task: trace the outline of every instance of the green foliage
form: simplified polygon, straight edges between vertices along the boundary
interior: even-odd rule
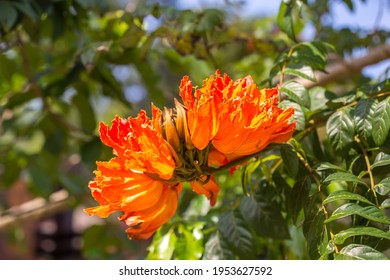
[[[357,49],[374,47],[385,42],[390,32],[380,29],[374,31],[345,28],[337,30],[321,19],[331,16],[330,5],[333,1],[282,1],[277,17],[254,19],[232,17],[223,9],[179,10],[175,6],[141,1],[134,10],[126,11],[114,1],[78,0],[41,1],[39,0],[0,1],[0,189],[5,193],[17,182],[26,182],[31,195],[47,198],[59,188],[67,190],[74,200],[74,207],[92,205],[87,184],[92,178],[96,160],[109,160],[112,151],[103,145],[97,135],[100,121],[107,123],[117,114],[123,117],[136,115],[140,108],[150,111],[150,102],[169,106],[178,95],[179,79],[188,74],[197,85],[218,68],[235,79],[251,75],[260,87],[280,87],[280,108],[294,107],[295,135],[288,143],[270,146],[260,155],[248,161],[232,174],[222,172],[215,177],[221,187],[216,206],[211,207],[205,198],[194,194],[188,186],[184,186],[176,216],[161,228],[148,243],[129,241],[121,228],[111,220],[89,227],[83,234],[83,255],[88,259],[146,258],[155,259],[389,259],[390,157],[390,81],[384,73],[381,81],[360,74],[352,75],[343,81],[309,88],[307,82],[316,83],[319,72],[326,74],[329,54],[338,54],[336,62]],[[314,41],[302,41],[302,30],[310,24],[315,30]],[[152,17],[159,22],[157,28],[149,29],[148,22]],[[355,2],[347,0],[343,3],[353,12]],[[9,206],[1,200],[0,210]]]

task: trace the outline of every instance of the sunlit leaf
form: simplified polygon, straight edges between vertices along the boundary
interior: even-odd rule
[[[325,178],[323,182],[325,183],[335,181],[339,181],[348,182],[359,183],[368,186],[365,182],[360,179],[360,178],[353,174],[345,172],[337,172],[339,173],[335,173],[331,174]]]
[[[372,205],[374,205],[374,203],[373,203],[364,197],[358,194],[349,192],[344,190],[339,190],[341,191],[336,191],[331,193],[323,202],[324,205],[331,202],[343,200],[354,200],[366,203]]]
[[[294,81],[291,81],[284,84],[283,85],[279,90],[284,93],[292,100],[299,104],[299,105],[304,106],[308,108],[310,107],[310,98],[307,91],[303,85],[299,83]]]
[[[374,162],[371,166],[371,169],[374,169],[376,167],[388,165],[390,165],[390,155],[386,154],[387,153],[380,152],[376,157]]]
[[[360,138],[367,142],[372,137],[373,129],[373,118],[375,110],[377,103],[375,99],[374,99],[366,98],[368,99],[363,99],[359,100],[356,106],[355,111],[354,118],[355,128]]]
[[[291,75],[299,77],[305,79],[315,82],[316,80],[316,78],[312,68],[309,66],[299,63],[289,63],[286,69],[285,70],[285,74],[287,75]]]
[[[338,260],[388,260],[388,258],[382,253],[366,245],[358,244],[350,244],[340,250],[341,251],[335,254],[335,259]]]
[[[385,141],[388,135],[390,128],[390,97],[389,97],[384,100],[378,103],[375,109],[373,117],[373,121],[372,125],[373,129],[373,134],[372,134],[374,142],[379,146],[383,144]]]
[[[328,219],[325,220],[325,223],[328,223],[338,219],[353,215],[358,215],[371,221],[386,224],[390,224],[390,219],[384,214],[382,210],[379,209],[375,206],[371,206],[363,207],[355,203],[347,203],[337,208]]]
[[[317,171],[334,170],[344,172],[346,172],[347,171],[343,168],[339,166],[328,162],[323,162],[325,163],[322,163],[317,167],[316,168]]]
[[[298,103],[292,102],[288,100],[284,100],[280,103],[280,107],[284,109],[291,107],[293,107],[295,110],[292,120],[295,120],[296,122],[296,130],[299,131],[304,130],[306,125],[306,118],[303,109]]]
[[[329,137],[331,144],[336,151],[343,150],[349,147],[349,145],[353,143],[354,139],[354,124],[352,118],[352,111],[350,108],[346,108],[346,109],[338,111],[331,115],[327,122],[326,127],[327,133]]]
[[[148,248],[149,253],[148,254],[147,259],[156,260],[168,260],[172,258],[173,253],[175,249],[175,244],[177,239],[175,234],[173,230],[169,230],[163,234],[163,230],[158,230],[160,231],[157,231],[154,237],[152,242]]]
[[[334,235],[334,242],[337,244],[343,244],[346,240],[347,239],[354,236],[359,236],[363,235],[372,236],[372,237],[390,239],[390,232],[386,232],[374,227],[365,227],[361,226],[363,227],[355,227],[340,231],[340,232]]]
[[[188,226],[180,225],[178,227],[178,233],[175,246],[175,259],[184,260],[193,260],[200,259],[202,255],[204,249],[203,244],[203,233],[202,231],[203,223],[199,223],[192,226]]]
[[[386,195],[390,192],[390,177],[388,177],[382,180],[374,187],[376,192],[381,195],[385,196]]]

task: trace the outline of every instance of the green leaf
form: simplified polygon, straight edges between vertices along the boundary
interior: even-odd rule
[[[277,22],[281,30],[289,36],[293,41],[297,41],[296,34],[300,31],[302,24],[298,17],[302,5],[301,1],[288,1],[284,0],[281,4],[279,10],[277,18]]]
[[[285,144],[281,145],[280,146],[280,151],[282,159],[288,173],[292,178],[296,178],[298,174],[299,168],[299,158],[298,158],[296,153],[293,149],[291,145]]]
[[[288,100],[284,100],[279,104],[282,109],[285,109],[290,107],[294,107],[295,111],[292,120],[296,120],[296,129],[297,131],[301,131],[305,129],[306,123],[306,118],[303,109],[298,103],[292,102]]]
[[[353,174],[345,172],[337,172],[339,173],[335,173],[331,174],[325,178],[323,182],[325,183],[328,182],[337,181],[350,182],[364,184],[362,185],[369,186],[364,182],[360,179],[360,178]]]
[[[72,101],[73,105],[77,108],[79,112],[79,116],[81,123],[81,127],[86,134],[88,135],[93,134],[96,128],[97,123],[96,122],[95,113],[92,107],[91,103],[85,94],[86,93],[79,92],[73,97]]]
[[[245,197],[241,200],[240,209],[242,215],[249,225],[253,228],[257,235],[262,236],[270,237],[276,239],[286,239],[290,238],[287,226],[279,210],[270,206],[265,203],[261,202],[257,202],[253,197]]]
[[[363,207],[355,203],[347,203],[337,208],[328,219],[325,220],[325,223],[328,223],[338,219],[352,215],[358,215],[368,220],[385,224],[390,224],[390,220],[381,210],[374,206],[371,206]]]
[[[336,151],[342,151],[346,149],[353,143],[354,139],[355,130],[354,129],[354,124],[351,117],[352,113],[351,107],[346,109],[338,111],[331,115],[327,122],[326,126],[326,130],[331,144]]]
[[[13,1],[11,4],[27,16],[34,20],[38,20],[40,15],[33,9],[32,5],[34,4],[27,0],[26,1],[22,1],[22,3]]]
[[[179,224],[177,231],[178,233],[175,246],[175,259],[184,260],[195,260],[200,259],[203,253],[203,234],[202,229],[205,224],[201,222],[189,227],[188,224],[186,228],[183,224]]]
[[[341,249],[339,253],[335,254],[335,259],[338,260],[388,260],[388,258],[382,253],[368,246],[360,244],[350,244],[345,247]]]
[[[206,260],[233,260],[237,259],[237,258],[229,247],[226,240],[223,237],[219,231],[218,231],[212,235],[207,242],[204,249],[203,259]]]
[[[172,229],[168,230],[169,231],[164,234],[162,230],[163,229],[159,229],[156,233],[151,244],[148,248],[149,253],[148,254],[147,259],[152,260],[170,260],[172,257],[174,250],[175,250],[176,236],[173,230]]]
[[[349,237],[365,235],[380,238],[390,239],[390,232],[386,232],[374,227],[352,227],[354,228],[349,228],[345,230],[343,230],[338,233],[334,235],[334,242],[339,245],[343,244]]]
[[[304,176],[306,177],[302,180],[295,183],[291,191],[288,201],[288,207],[289,211],[288,212],[292,217],[293,222],[296,223],[298,215],[305,204],[305,203],[308,198],[308,197],[310,190],[311,183],[310,176]]]
[[[213,9],[208,9],[203,12],[203,13],[197,25],[196,26],[196,31],[201,33],[206,32],[213,31],[218,27],[222,26],[223,21],[224,19],[224,15],[222,11],[221,10]]]
[[[320,255],[319,253],[320,245],[323,239],[324,235],[324,221],[325,219],[323,211],[319,210],[315,213],[313,213],[306,217],[303,224],[303,232],[305,237],[307,241],[307,248],[309,256],[313,259],[318,259]]]
[[[387,195],[390,191],[390,177],[388,177],[380,181],[374,188],[376,192],[377,193],[383,196]]]
[[[219,231],[218,231],[210,237],[206,244],[204,249],[205,251],[203,257],[203,259],[208,260],[232,260],[236,259],[234,252],[230,249],[228,244]]]
[[[380,207],[381,209],[385,209],[390,208],[390,198],[385,199],[383,202],[382,202]]]
[[[295,81],[290,81],[286,83],[280,88],[280,91],[286,94],[290,99],[294,101],[300,105],[305,107],[310,108],[310,96],[309,96],[307,91],[303,85],[302,84]]]
[[[252,181],[252,174],[257,168],[260,165],[261,161],[259,160],[255,160],[257,161],[252,161],[247,164],[243,167],[241,178],[241,180],[243,192],[245,195],[249,196],[253,186]]]
[[[316,81],[316,78],[312,68],[310,66],[304,65],[300,63],[288,63],[288,64],[285,70],[285,75],[291,75],[303,78],[311,81],[314,82]]]
[[[9,4],[7,3],[0,3],[0,23],[6,31],[12,28],[16,22],[17,20],[18,14],[16,9]]]
[[[253,237],[244,220],[240,212],[236,209],[237,210],[231,210],[221,213],[218,223],[218,228],[221,233],[223,237],[227,242],[232,251],[242,259],[255,259],[254,241]]]
[[[325,163],[322,163],[317,167],[316,168],[317,171],[334,170],[341,171],[341,172],[345,172],[347,171],[343,168],[337,165],[332,164],[328,162],[323,162]]]
[[[382,152],[380,152],[376,157],[374,162],[371,166],[371,169],[374,169],[376,167],[388,165],[390,165],[390,155],[386,154]]]
[[[373,122],[373,118],[377,102],[375,99],[368,98],[366,99],[361,99],[359,100],[355,109],[354,120],[356,130],[361,139],[365,140],[367,143],[372,136],[373,128],[372,124]]]
[[[354,200],[366,203],[371,205],[375,205],[370,201],[368,200],[364,197],[358,194],[353,193],[343,190],[339,190],[341,191],[336,191],[331,193],[324,201],[323,199],[323,205],[336,201],[345,200]]]
[[[373,129],[373,134],[372,134],[375,144],[379,146],[383,145],[388,135],[390,128],[390,97],[387,97],[386,99],[378,103],[375,109],[373,117],[373,121],[372,125]]]

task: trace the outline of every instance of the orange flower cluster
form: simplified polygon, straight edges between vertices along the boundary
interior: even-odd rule
[[[281,143],[287,141],[293,134],[296,122],[289,122],[294,112],[293,108],[283,110],[277,107],[277,89],[258,89],[250,76],[233,82],[226,74],[222,78],[218,70],[215,75],[206,80],[203,86],[193,92],[193,86],[188,77],[184,77],[180,86],[180,92],[184,105],[175,100],[175,109],[164,108],[164,112],[152,105],[152,119],[148,118],[144,110],[135,118],[122,119],[116,115],[111,127],[100,123],[100,137],[103,143],[113,148],[114,158],[107,162],[98,162],[94,180],[89,185],[93,198],[101,205],[84,210],[88,215],[97,215],[104,218],[117,211],[122,211],[123,215],[118,218],[128,226],[126,231],[130,239],[147,239],[162,225],[168,221],[175,214],[183,182],[189,182],[194,192],[205,195],[210,201],[211,206],[215,204],[219,188],[209,170],[211,164],[221,166],[233,160],[259,152],[271,143]]]

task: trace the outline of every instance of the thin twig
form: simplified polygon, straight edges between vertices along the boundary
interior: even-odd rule
[[[42,198],[36,198],[17,206],[11,208],[7,210],[4,214],[0,216],[0,231],[8,228],[16,224],[20,224],[26,221],[36,220],[41,219],[62,211],[68,208],[71,201],[71,197],[69,196],[68,192],[64,190],[60,190],[52,194],[47,201]]]
[[[369,65],[373,65],[390,58],[390,44],[383,44],[368,51],[368,52],[365,56],[353,59],[346,61],[335,63],[326,67],[326,72],[315,71],[316,82],[309,81],[301,78],[298,78],[295,80],[302,84],[305,88],[309,89],[317,86],[321,86],[347,78],[355,74],[360,73],[362,69]]]

